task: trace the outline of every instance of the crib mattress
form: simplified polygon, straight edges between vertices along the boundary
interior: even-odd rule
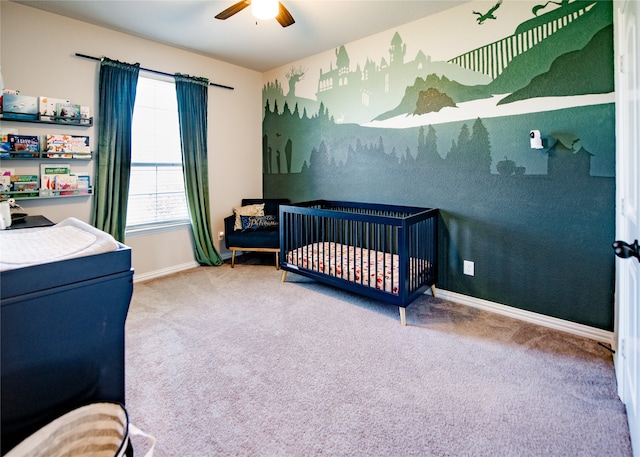
[[[397,295],[399,290],[400,272],[399,273],[400,260],[397,254],[372,250],[366,248],[331,242],[321,242],[307,245],[288,252],[287,261],[290,266],[308,269],[381,290]],[[416,268],[423,270],[428,266],[428,262],[412,262],[410,264],[411,275],[415,273]]]

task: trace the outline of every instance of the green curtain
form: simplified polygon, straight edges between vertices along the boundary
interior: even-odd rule
[[[186,75],[176,74],[175,78],[184,175],[185,187],[193,237],[195,258],[199,264],[208,266],[221,265],[223,261],[213,244],[211,233],[208,175],[207,140],[208,89],[209,85],[208,79],[192,77]]]
[[[131,143],[132,121],[139,70],[139,64],[129,64],[103,58],[100,65],[99,87],[98,138],[94,184],[93,225],[110,234],[120,242],[124,242],[131,163]]]

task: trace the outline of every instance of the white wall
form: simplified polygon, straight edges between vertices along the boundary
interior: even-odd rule
[[[0,1],[0,64],[5,87],[20,90],[21,94],[69,99],[75,103],[90,106],[95,119],[98,108],[98,62],[76,57],[76,53],[99,57],[103,56],[129,63],[139,62],[142,67],[169,73],[177,72],[209,78],[211,82],[232,86],[235,91],[212,87],[209,91],[209,174],[212,228],[215,242],[224,257],[227,253],[216,234],[223,229],[223,220],[243,197],[260,197],[262,193],[261,137],[262,125],[262,77],[260,73],[182,50],[7,1]],[[195,263],[192,251],[190,231],[185,228],[153,235],[129,237],[125,241],[133,250],[133,264],[137,277],[151,277],[160,272],[169,272]],[[91,222],[92,196],[62,199],[21,201],[28,214],[41,214],[56,222],[70,216]],[[18,128],[21,134],[69,133],[90,135],[93,143],[97,141],[97,127],[86,129],[75,127],[57,128],[53,133],[48,125],[4,122],[3,127]],[[0,166],[28,174],[27,161],[5,161]],[[73,172],[89,171],[93,177],[93,161],[88,163],[73,162]]]

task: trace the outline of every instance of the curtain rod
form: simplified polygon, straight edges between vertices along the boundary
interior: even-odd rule
[[[164,72],[140,67],[140,71],[141,70],[147,71],[152,73],[171,77],[175,75]],[[87,55],[79,53],[75,53],[75,56],[93,60],[98,61],[102,60],[101,58]],[[234,87],[219,84],[210,82],[208,85],[231,90],[234,90]]]

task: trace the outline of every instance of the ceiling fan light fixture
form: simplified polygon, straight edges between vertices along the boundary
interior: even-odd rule
[[[259,19],[271,19],[275,18],[278,14],[279,10],[279,0],[252,0],[251,2],[252,12],[253,16]]]

